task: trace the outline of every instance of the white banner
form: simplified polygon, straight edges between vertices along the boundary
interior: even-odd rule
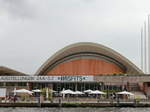
[[[93,81],[93,76],[0,76],[0,82],[86,82]]]

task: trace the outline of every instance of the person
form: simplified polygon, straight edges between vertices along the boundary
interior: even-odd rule
[[[60,98],[58,99],[59,103],[59,107],[61,107],[62,106],[62,102]]]
[[[17,100],[17,96],[15,94],[13,101],[14,99],[14,104]]]
[[[40,99],[40,95],[38,98],[37,96],[38,103],[40,104],[41,103]]]
[[[59,97],[59,104],[61,104],[61,99]]]
[[[119,98],[119,96],[117,96],[117,104],[119,104],[120,103]]]
[[[99,104],[100,100],[100,96],[99,95],[97,101]]]
[[[115,101],[116,97],[116,93],[113,93],[113,98]]]

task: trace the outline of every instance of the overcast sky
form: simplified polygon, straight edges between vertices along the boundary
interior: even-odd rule
[[[97,43],[102,44],[115,50],[120,53],[131,61],[135,64],[140,67],[140,31],[144,21],[146,17],[150,12],[150,0],[0,0],[0,66],[6,66],[19,71],[30,74],[34,74],[41,65],[51,56],[56,52],[64,47],[73,43],[80,42],[93,42]]]

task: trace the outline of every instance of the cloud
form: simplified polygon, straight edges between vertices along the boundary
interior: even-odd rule
[[[35,15],[35,11],[34,7],[35,8],[33,4],[28,0],[0,0],[0,10],[6,12],[9,16],[17,18],[30,18],[34,16]]]
[[[148,4],[150,3],[145,0],[138,2],[135,0],[96,0],[0,0],[0,14],[3,10],[3,12],[0,16],[0,49],[1,53],[0,60],[0,65],[7,66],[26,73],[35,73],[38,68],[51,56],[56,52],[62,48],[70,44],[83,41],[94,42],[102,44],[107,46],[115,50],[123,55],[137,65],[140,65],[140,31],[140,27],[143,22],[145,14],[145,9],[150,11]]]

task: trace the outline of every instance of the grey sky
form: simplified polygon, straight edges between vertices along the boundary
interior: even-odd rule
[[[117,51],[126,57],[139,67],[140,65],[140,30],[143,23],[147,16],[150,12],[150,0],[0,0],[0,61],[0,65],[9,67],[28,74],[34,74],[39,67],[51,56],[56,52],[62,48],[70,44],[78,42],[94,42],[102,44],[113,49]]]

